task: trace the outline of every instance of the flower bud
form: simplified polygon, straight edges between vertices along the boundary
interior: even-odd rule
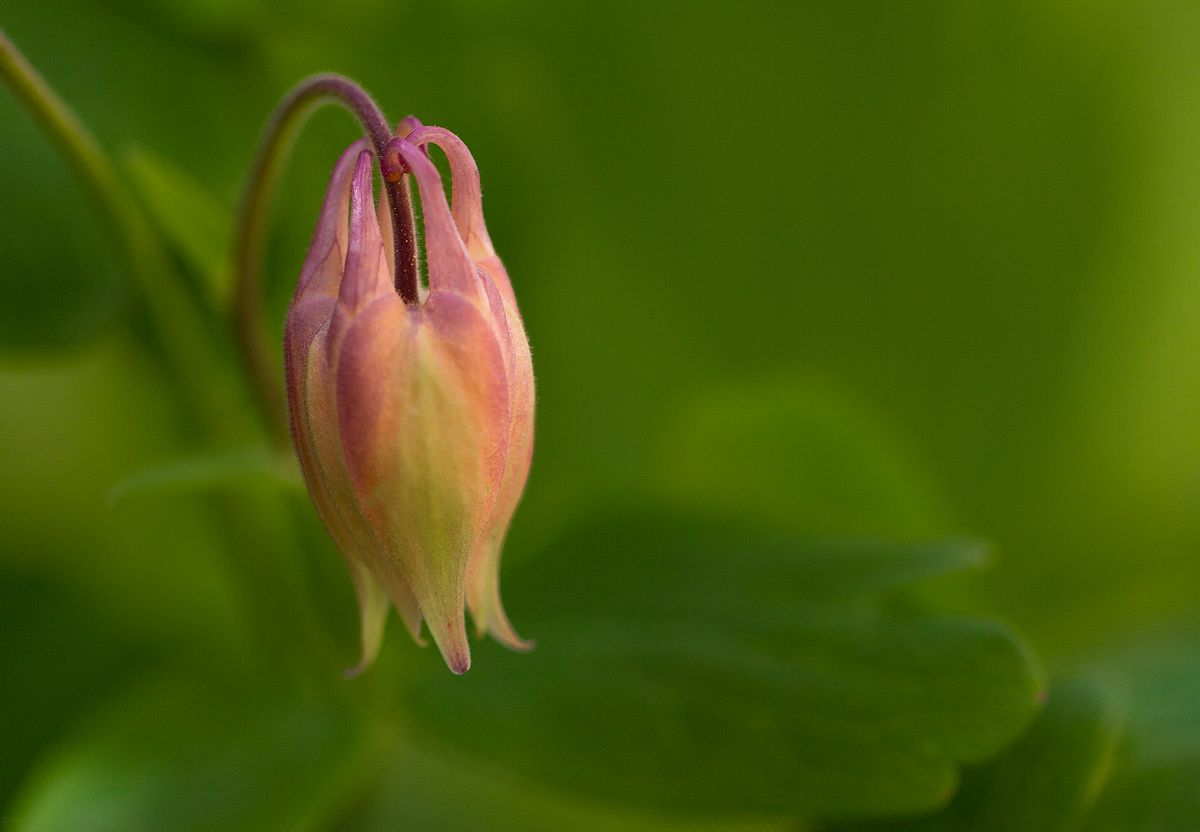
[[[452,671],[464,673],[470,665],[464,609],[469,606],[476,629],[519,651],[531,647],[512,628],[501,605],[498,586],[499,552],[528,475],[532,450],[534,390],[530,350],[509,279],[494,251],[483,222],[478,170],[466,146],[449,131],[406,120],[382,164],[389,177],[407,172],[415,179],[422,203],[427,280],[418,302],[408,303],[396,292],[386,196],[376,209],[373,198],[373,156],[362,141],[351,146],[337,161],[286,322],[285,357],[292,435],[308,489],[322,519],[348,564],[361,612],[362,658],[354,674],[370,665],[379,649],[388,608],[393,605],[419,644],[423,621]],[[448,204],[439,173],[426,154],[425,145],[438,145],[450,162],[453,205]]]

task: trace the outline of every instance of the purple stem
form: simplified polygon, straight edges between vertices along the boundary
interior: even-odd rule
[[[270,428],[284,444],[287,440],[286,404],[275,352],[266,342],[261,323],[262,269],[266,222],[276,184],[292,143],[301,126],[316,109],[327,103],[341,104],[357,118],[374,146],[377,160],[383,160],[392,132],[381,110],[368,93],[351,80],[337,74],[320,74],[301,81],[287,94],[274,111],[264,131],[245,189],[235,228],[233,318],[238,344]],[[412,209],[402,176],[393,181],[384,180],[392,221],[395,288],[405,303],[418,303],[418,270]]]

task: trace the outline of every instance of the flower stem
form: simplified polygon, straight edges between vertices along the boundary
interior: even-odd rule
[[[261,321],[262,273],[264,241],[268,214],[277,183],[295,137],[308,117],[325,103],[341,104],[360,121],[376,150],[376,157],[380,161],[393,134],[380,108],[362,88],[343,76],[323,73],[303,80],[286,95],[268,121],[248,178],[234,231],[234,289],[232,315],[237,343],[273,435],[282,444],[288,443],[286,407],[277,350],[267,345]],[[417,302],[417,264],[412,213],[403,182],[384,181],[393,223],[393,249],[396,291],[407,304]]]
[[[210,342],[202,320],[179,282],[173,279],[173,267],[150,223],[118,177],[112,163],[81,121],[0,29],[0,78],[11,90],[66,163],[108,227],[108,237],[118,243],[120,256],[125,260],[140,300],[148,312],[156,341],[176,377],[192,397],[191,403],[202,419],[221,422],[225,403],[214,400],[216,366],[204,347]]]

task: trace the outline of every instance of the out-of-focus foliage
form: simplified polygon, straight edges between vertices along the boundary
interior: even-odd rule
[[[356,620],[350,584],[294,476],[239,410],[206,434],[167,373],[123,265],[61,163],[8,93],[0,88],[0,822],[6,829],[423,829],[762,832],[837,823],[878,830],[1190,830],[1200,827],[1200,154],[1200,10],[1173,3],[550,3],[223,0],[0,0],[0,25],[95,132],[160,230],[230,374],[237,372],[222,318],[230,212],[265,118],[281,94],[304,74],[333,69],[362,81],[394,119],[410,112],[462,135],[480,163],[490,233],[512,276],[534,349],[540,413],[533,475],[508,544],[502,582],[515,625],[540,643],[525,657],[482,646],[469,676],[451,679],[431,652],[390,636],[377,668],[351,683],[338,674],[355,660]],[[320,113],[301,137],[280,194],[269,251],[268,325],[277,336],[333,158],[356,134],[344,114]],[[931,542],[984,539],[996,556],[980,571],[965,548]]]
[[[664,499],[699,510],[736,513],[760,525],[812,535],[889,536],[906,539],[943,533],[950,526],[946,507],[924,471],[896,437],[831,385],[803,378],[771,382],[746,383],[708,392],[685,406],[681,417],[671,426],[660,474]]]
[[[230,302],[231,291],[228,258],[230,227],[230,207],[224,206],[201,185],[170,161],[142,151],[134,150],[127,154],[124,161],[134,185],[175,251],[201,281],[209,301],[214,307],[223,308]]]
[[[1112,767],[1112,759],[1120,724],[1118,709],[1101,687],[1089,682],[1072,682],[1056,686],[1049,704],[1025,737],[990,765],[970,772],[948,810],[918,820],[853,827],[862,830],[930,830],[985,832],[1014,829],[1042,832],[1076,829],[1104,787]]]
[[[1039,687],[1029,658],[1005,631],[987,622],[880,608],[880,601],[919,579],[979,565],[979,547],[951,543],[917,547],[780,541],[698,520],[642,512],[605,518],[554,543],[547,555],[529,562],[510,580],[513,609],[528,610],[530,632],[548,634],[533,656],[488,655],[493,669],[458,682],[435,674],[413,691],[418,724],[491,760],[576,792],[687,816],[745,812],[812,817],[889,814],[936,806],[955,785],[956,763],[983,760],[1010,742],[1036,708]]]
[[[80,730],[78,739],[46,758],[14,810],[14,827],[38,831],[142,829],[208,830],[215,828],[246,830],[307,828],[328,821],[347,791],[354,792],[361,766],[353,765],[369,743],[347,711],[282,690],[270,696],[244,693],[214,696],[200,679],[185,676],[152,683],[131,693]]]

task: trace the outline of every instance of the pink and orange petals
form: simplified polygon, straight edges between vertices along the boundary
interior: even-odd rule
[[[518,636],[501,607],[498,583],[500,549],[529,472],[533,429],[533,378],[529,347],[507,275],[491,247],[482,216],[478,170],[464,144],[449,132],[407,118],[388,150],[387,171],[412,174],[421,193],[429,281],[419,303],[406,304],[393,289],[388,212],[373,200],[374,159],[360,141],[347,150],[337,163],[287,321],[285,356],[293,435],[308,489],[328,530],[348,562],[362,613],[362,658],[352,674],[369,667],[378,651],[388,607],[395,606],[418,641],[423,621],[452,671],[462,673],[470,666],[464,608],[469,606],[477,628],[517,651],[533,646]],[[448,204],[440,176],[424,150],[425,143],[439,146],[450,158],[454,204]]]

